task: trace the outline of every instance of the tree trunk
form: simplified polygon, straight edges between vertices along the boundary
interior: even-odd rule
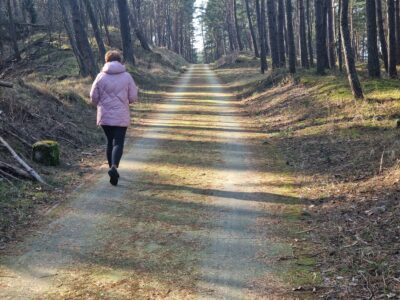
[[[342,2],[339,0],[338,3],[338,13],[339,17],[338,36],[337,41],[338,39],[338,45],[337,49],[338,55],[339,71],[342,72],[343,72],[343,61],[342,42],[342,32],[340,24],[340,20],[342,9]]]
[[[278,37],[279,57],[279,66],[281,67],[285,67],[286,62],[286,58],[285,53],[286,55],[285,42],[285,11],[284,0],[279,0],[278,3],[278,16],[277,20],[278,28]]]
[[[278,30],[277,26],[276,9],[275,0],[267,0],[268,19],[269,35],[270,47],[272,62],[272,68],[275,69],[280,67],[280,60],[278,38]]]
[[[299,0],[299,22],[300,40],[301,60],[301,64],[303,68],[309,68],[308,53],[307,45],[306,28],[305,17],[304,2],[303,0]]]
[[[106,49],[104,45],[103,41],[96,17],[93,11],[92,4],[91,6],[90,0],[84,0],[84,2],[92,27],[97,44],[99,49],[99,53],[100,59],[104,62],[105,55],[106,53]]]
[[[21,60],[21,57],[18,45],[17,36],[14,20],[13,15],[13,11],[11,5],[11,0],[7,0],[7,10],[9,25],[9,31],[10,37],[12,41],[12,45],[14,53],[14,56],[17,62]]]
[[[234,8],[234,14],[235,26],[237,38],[239,49],[241,51],[243,51],[243,44],[241,38],[240,30],[239,25],[237,14],[237,0],[233,0]]]
[[[400,0],[396,0],[395,4],[396,18],[396,46],[397,44],[396,53],[397,53],[396,58],[397,65],[399,65],[400,63]]]
[[[95,78],[99,72],[98,67],[95,61],[91,47],[89,43],[87,33],[81,21],[81,14],[78,2],[77,0],[69,0],[70,8],[71,6],[72,18],[73,26],[75,34],[76,44],[83,61],[86,66],[90,76],[93,78]]]
[[[255,55],[255,57],[259,57],[259,53],[257,43],[256,33],[255,32],[252,20],[252,18],[249,5],[249,0],[244,0],[246,8],[246,12],[249,25],[249,27],[252,39],[253,47]]]
[[[380,76],[380,68],[379,55],[377,43],[377,28],[376,26],[377,22],[376,17],[376,13],[375,0],[366,0],[366,14],[367,24],[368,46],[368,72],[370,77],[379,78]]]
[[[348,75],[348,79],[350,84],[353,95],[356,99],[364,99],[362,88],[357,74],[355,63],[354,54],[351,41],[351,37],[349,27],[349,21],[348,17],[349,7],[349,0],[341,0],[342,2],[341,23],[343,44],[344,46],[344,50],[346,65]]]
[[[293,28],[292,11],[292,0],[286,0],[286,7],[287,27],[288,51],[289,72],[293,74],[296,73],[296,54],[294,36]]]
[[[90,75],[89,74],[88,67],[87,66],[83,59],[82,55],[79,50],[74,36],[73,31],[70,25],[70,20],[69,22],[67,11],[66,9],[64,0],[58,0],[65,29],[70,42],[71,46],[72,49],[76,59],[79,66],[81,76],[85,77]]]
[[[382,0],[376,0],[376,9],[377,15],[378,29],[380,42],[382,59],[383,59],[384,65],[386,72],[388,72],[388,56],[387,43],[385,35],[384,24],[382,9]]]
[[[260,41],[261,55],[260,60],[262,61],[260,62],[261,68],[261,73],[264,74],[268,67],[266,58],[265,35],[265,0],[261,0],[261,6],[260,4],[260,0],[256,0],[256,5],[257,19],[259,34]]]
[[[130,20],[136,36],[138,39],[143,49],[150,52],[152,51],[145,36],[140,28],[138,15],[138,11],[140,11],[141,10],[134,6],[139,5],[141,1],[137,2],[134,0],[132,0],[133,12],[134,13],[129,13]]]
[[[314,67],[314,58],[312,36],[312,30],[311,11],[310,0],[306,0],[307,6],[306,8],[307,14],[308,40],[308,44],[309,62],[311,67]]]
[[[335,69],[336,67],[335,43],[334,18],[332,0],[327,0],[326,2],[328,29],[328,48],[329,66],[331,69]]]
[[[118,9],[119,13],[120,26],[122,42],[124,59],[129,63],[134,64],[135,64],[135,61],[133,47],[132,43],[131,36],[129,21],[129,11],[128,7],[127,2],[126,0],[117,0]]]
[[[327,54],[327,44],[326,37],[327,33],[326,22],[325,5],[324,0],[315,0],[315,18],[316,40],[316,45],[317,67],[317,74],[321,75],[325,75],[325,69],[327,65],[327,60],[326,62]]]
[[[397,77],[396,61],[397,52],[396,37],[395,6],[395,0],[387,0],[388,10],[388,18],[389,40],[389,58],[388,63],[389,75],[392,79]]]

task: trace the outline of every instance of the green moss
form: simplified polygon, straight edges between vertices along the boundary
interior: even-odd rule
[[[34,161],[40,163],[44,165],[52,166],[56,166],[59,165],[60,155],[59,144],[55,141],[46,140],[44,141],[40,141],[36,143],[32,146],[32,157]]]

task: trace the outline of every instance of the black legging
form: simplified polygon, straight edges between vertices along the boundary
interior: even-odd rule
[[[123,152],[125,136],[126,135],[127,127],[123,127],[109,126],[103,125],[102,127],[104,131],[107,138],[107,158],[109,167],[115,166],[118,168]]]

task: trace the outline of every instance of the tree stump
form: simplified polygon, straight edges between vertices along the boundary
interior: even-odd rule
[[[32,146],[32,158],[35,162],[48,166],[55,166],[59,165],[59,156],[60,158],[59,144],[55,141],[45,140],[47,141],[40,141],[36,143]]]

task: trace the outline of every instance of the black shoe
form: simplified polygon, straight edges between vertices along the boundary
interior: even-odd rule
[[[110,177],[110,183],[115,186],[118,185],[119,174],[116,168],[114,167],[112,167],[108,172],[108,173]]]

